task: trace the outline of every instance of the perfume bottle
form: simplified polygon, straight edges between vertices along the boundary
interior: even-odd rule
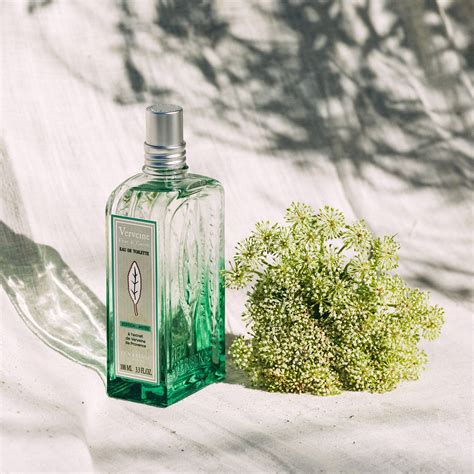
[[[222,271],[224,267],[224,193],[222,185],[216,179],[189,173],[186,163],[186,151],[183,139],[183,109],[176,105],[158,104],[146,108],[145,162],[141,173],[131,177],[113,191],[108,201],[106,211],[107,243],[107,352],[107,392],[109,396],[158,406],[168,406],[207,385],[223,379],[225,374],[225,350],[224,291]]]

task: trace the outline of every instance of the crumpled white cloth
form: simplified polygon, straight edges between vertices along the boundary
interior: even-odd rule
[[[470,472],[472,465],[472,137],[472,60],[469,56],[468,1],[440,1],[427,8],[421,0],[389,2],[306,2],[266,1],[254,5],[224,1],[11,1],[2,2],[1,165],[2,214],[0,255],[2,359],[1,471],[124,471],[183,472],[187,471]],[[279,220],[292,200],[339,207],[352,219],[364,217],[374,232],[396,234],[402,246],[400,272],[411,284],[432,291],[432,301],[446,308],[446,323],[439,340],[426,345],[430,363],[419,381],[402,384],[388,394],[347,393],[331,398],[267,393],[250,388],[237,370],[230,367],[227,381],[207,388],[165,410],[107,398],[101,377],[105,345],[104,205],[114,186],[141,169],[145,103],[161,101],[180,103],[183,107],[190,170],[220,179],[226,190],[226,255],[259,219]],[[227,291],[227,331],[230,335],[245,332],[240,317],[244,294]]]

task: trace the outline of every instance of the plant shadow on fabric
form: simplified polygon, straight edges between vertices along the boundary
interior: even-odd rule
[[[464,201],[470,198],[472,169],[472,115],[471,78],[474,71],[474,43],[469,24],[471,5],[469,0],[458,0],[444,7],[434,0],[364,0],[360,2],[289,0],[250,4],[246,6],[258,20],[263,34],[253,26],[246,35],[234,27],[236,22],[216,0],[157,0],[145,17],[136,0],[121,0],[115,4],[118,19],[114,27],[123,43],[110,54],[119,54],[122,63],[120,92],[112,92],[114,101],[122,105],[140,102],[182,100],[178,87],[168,88],[160,79],[161,59],[166,56],[194,68],[205,87],[200,88],[201,100],[213,120],[223,122],[239,133],[230,134],[205,127],[199,132],[221,142],[234,141],[239,148],[251,147],[279,158],[284,158],[305,169],[335,163],[340,177],[358,177],[373,186],[373,169],[399,181],[406,189],[440,188],[448,200]],[[29,12],[33,14],[42,7],[54,8],[55,2],[48,0],[29,3]],[[74,74],[85,79],[78,70]]]
[[[261,126],[266,135],[266,152],[316,152],[335,162],[349,165],[350,171],[362,178],[374,167],[415,188],[441,186],[448,191],[451,199],[465,199],[468,191],[471,153],[469,139],[471,105],[465,68],[472,67],[472,38],[460,50],[447,32],[453,23],[467,33],[466,17],[461,13],[468,8],[468,2],[460,2],[443,12],[436,2],[411,1],[346,3],[333,1],[320,2],[281,0],[268,7],[255,6],[262,18],[276,25],[269,40],[249,40],[233,33],[228,23],[218,16],[217,2],[203,0],[197,5],[182,0],[173,2],[157,1],[157,23],[169,36],[180,38],[179,49],[174,51],[196,66],[205,81],[215,87],[216,94],[209,98],[217,115],[238,128],[241,122],[234,118],[237,110],[245,117],[246,133]],[[284,155],[295,157],[296,164],[307,167],[317,164],[310,153]],[[452,68],[453,55],[457,66]],[[438,181],[441,172],[444,182]]]

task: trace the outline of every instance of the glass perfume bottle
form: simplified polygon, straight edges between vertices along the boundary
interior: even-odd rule
[[[225,339],[223,269],[224,265],[224,193],[221,184],[213,179],[188,172],[183,134],[183,109],[173,105],[153,105],[146,109],[145,165],[142,172],[128,179],[113,191],[108,201],[106,211],[107,241],[107,302],[108,334],[107,391],[109,396],[158,406],[168,406],[207,385],[223,379],[225,374]]]

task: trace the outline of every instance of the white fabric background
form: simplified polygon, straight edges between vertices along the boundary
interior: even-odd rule
[[[422,1],[325,3],[319,2],[156,1],[60,0],[32,2],[2,1],[1,55],[1,179],[2,193],[1,254],[2,410],[1,471],[223,471],[470,472],[472,465],[472,143],[472,45],[465,25],[471,3],[442,1],[427,7]],[[65,357],[64,353],[96,369],[103,364],[105,283],[104,264],[104,206],[111,189],[141,168],[145,104],[158,101],[183,105],[190,170],[220,179],[226,190],[226,251],[229,258],[236,243],[261,219],[280,220],[291,200],[340,207],[350,219],[364,217],[376,233],[395,233],[402,246],[400,272],[413,285],[432,291],[432,301],[446,308],[446,324],[439,340],[426,345],[430,364],[418,382],[404,383],[389,394],[346,393],[332,398],[267,393],[250,388],[236,369],[230,367],[226,382],[213,385],[165,410],[109,399],[97,373]],[[244,294],[227,291],[227,331],[230,335],[244,332],[240,317]]]

